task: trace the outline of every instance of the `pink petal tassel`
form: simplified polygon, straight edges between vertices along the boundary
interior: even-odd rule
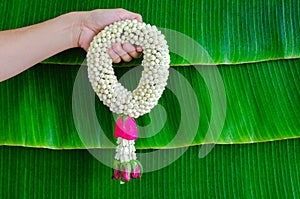
[[[134,119],[130,117],[126,117],[124,121],[123,120],[123,119],[121,115],[117,120],[115,126],[115,130],[114,137],[118,138],[119,137],[129,140],[136,140],[138,137],[138,129],[136,125],[136,123]]]
[[[131,177],[134,178],[140,178],[141,177],[140,172],[140,166],[138,165],[133,169],[135,170],[131,173]]]
[[[114,170],[113,178],[115,179],[119,179],[120,177],[120,171],[118,166],[116,166],[116,168]]]
[[[130,168],[129,170],[128,166],[127,164],[126,169],[122,168],[122,177],[125,181],[129,182],[130,180],[130,170],[129,172]]]

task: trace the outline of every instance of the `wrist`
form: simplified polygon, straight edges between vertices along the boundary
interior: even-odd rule
[[[62,19],[65,27],[68,33],[69,37],[70,48],[80,47],[79,44],[79,40],[82,29],[83,24],[83,20],[85,13],[86,12],[71,12],[60,16]]]

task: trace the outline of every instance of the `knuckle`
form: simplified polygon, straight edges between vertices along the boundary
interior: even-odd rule
[[[119,51],[120,49],[120,45],[117,43],[113,45],[112,48],[114,51]]]
[[[115,63],[119,63],[121,60],[121,58],[119,57],[115,57],[117,58],[113,59],[114,64]]]
[[[113,49],[111,48],[109,48],[108,53],[109,55],[113,55]]]
[[[123,58],[124,57],[128,56],[128,54],[122,49],[118,54]]]
[[[128,52],[134,51],[134,47],[129,43],[125,43],[123,46],[124,50]]]
[[[121,55],[122,59],[129,59],[131,57],[126,53],[125,53]]]

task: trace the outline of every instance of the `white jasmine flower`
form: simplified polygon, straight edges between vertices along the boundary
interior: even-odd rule
[[[94,38],[87,53],[88,75],[89,79],[94,90],[100,99],[105,105],[109,106],[111,111],[120,114],[124,114],[134,118],[136,118],[149,112],[156,105],[158,100],[161,96],[167,81],[169,73],[168,69],[169,69],[170,58],[167,43],[163,35],[156,27],[149,24],[141,23],[136,20],[126,20],[117,22],[108,26],[96,36]],[[129,91],[118,82],[112,67],[112,60],[108,54],[108,49],[115,43],[119,43],[123,44],[129,41],[129,42],[136,45],[142,45],[144,56],[142,63],[144,70],[142,73],[141,81],[135,90]],[[157,86],[152,86],[154,82]]]

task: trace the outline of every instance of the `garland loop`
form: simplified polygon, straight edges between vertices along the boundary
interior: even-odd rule
[[[150,112],[152,108],[156,105],[164,90],[168,80],[170,59],[168,46],[163,34],[154,26],[147,24],[138,22],[137,20],[126,20],[117,22],[108,26],[95,36],[90,46],[87,54],[88,76],[94,90],[100,99],[105,105],[109,107],[112,112],[125,115],[136,118]],[[112,47],[113,44],[118,43],[124,44],[128,42],[135,45],[142,46],[144,54],[142,64],[144,68],[140,81],[136,89],[132,91],[128,90],[118,82],[117,78],[114,74],[114,71],[112,65],[112,60],[108,54],[108,49]]]

